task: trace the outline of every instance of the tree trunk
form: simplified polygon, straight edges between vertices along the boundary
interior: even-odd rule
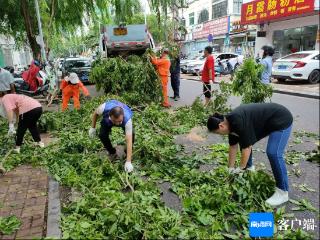
[[[37,54],[40,53],[40,47],[37,43],[35,34],[33,33],[33,29],[38,29],[33,26],[32,27],[32,22],[30,14],[30,8],[29,10],[28,0],[21,0],[20,9],[22,15],[24,20],[25,28],[29,44],[31,49],[33,53],[33,57],[36,58]]]
[[[51,9],[51,13],[50,20],[48,25],[48,29],[51,29],[53,23],[53,19],[55,14],[55,0],[52,0]],[[48,50],[49,47],[49,37],[47,37],[46,46]]]

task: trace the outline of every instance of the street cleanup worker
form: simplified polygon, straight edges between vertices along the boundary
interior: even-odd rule
[[[5,115],[9,123],[9,128],[8,135],[13,137],[16,133],[16,145],[14,151],[20,154],[20,148],[23,142],[23,139],[27,129],[29,130],[31,134],[33,139],[40,148],[44,147],[44,144],[41,140],[40,134],[37,126],[37,122],[42,114],[42,107],[40,103],[36,100],[30,97],[24,95],[16,94],[0,94],[0,106],[4,109]],[[17,132],[15,129],[15,119],[18,119],[18,125]]]
[[[116,150],[112,145],[110,138],[111,131],[112,127],[120,127],[124,130],[125,134],[126,142],[126,160],[124,168],[126,172],[133,172],[132,157],[132,152],[134,140],[134,133],[132,120],[133,114],[132,110],[128,106],[123,103],[116,100],[110,100],[102,104],[94,111],[92,119],[92,125],[89,131],[89,135],[92,139],[96,134],[96,123],[99,116],[103,116],[102,117],[100,130],[99,137],[104,146],[112,158],[116,158],[117,154]]]
[[[163,104],[161,104],[165,107],[171,107],[168,100],[168,89],[167,84],[168,86],[168,80],[170,73],[170,64],[171,66],[170,60],[168,54],[169,54],[169,50],[166,48],[164,48],[161,55],[160,59],[156,58],[155,56],[151,56],[151,61],[156,67],[161,80],[163,97]]]
[[[205,97],[205,105],[206,107],[209,103],[212,96],[211,91],[211,85],[210,81],[212,81],[213,82],[215,77],[214,64],[214,59],[212,55],[213,49],[211,46],[207,46],[204,50],[204,57],[206,57],[206,58],[203,69],[201,79],[203,83],[203,93]]]
[[[68,107],[68,103],[71,97],[73,98],[74,104],[74,108],[78,110],[80,109],[80,91],[81,89],[84,94],[84,95],[88,97],[89,96],[89,92],[88,90],[79,79],[76,73],[70,73],[70,75],[65,77],[63,81],[61,82],[62,98],[62,111],[65,111]]]
[[[269,135],[266,152],[269,160],[276,183],[275,193],[270,198],[266,200],[266,203],[272,206],[277,206],[289,200],[288,193],[289,188],[287,172],[284,157],[284,152],[290,136],[293,121],[293,117],[289,110],[283,106],[275,103],[254,103],[250,104],[245,104],[241,105],[225,116],[216,113],[208,118],[207,124],[208,130],[217,134],[229,136],[229,163],[228,161],[229,172],[237,174],[246,170],[254,171],[254,167],[252,164],[252,145]],[[235,169],[236,156],[240,144],[241,156],[240,166]]]

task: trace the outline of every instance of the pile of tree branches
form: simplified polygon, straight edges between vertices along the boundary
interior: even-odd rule
[[[154,67],[146,56],[139,57],[137,56],[129,56],[126,60],[120,57],[105,59],[99,59],[94,64],[90,76],[90,81],[96,84],[97,90],[103,89],[106,94],[115,94],[119,96],[127,96],[127,100],[133,105],[143,103],[157,102],[161,100],[161,86],[160,81]]]

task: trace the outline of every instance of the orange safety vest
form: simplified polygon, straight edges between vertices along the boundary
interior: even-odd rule
[[[163,58],[157,59],[156,57],[152,57],[151,60],[153,64],[157,67],[157,70],[160,76],[169,76],[170,74],[170,67],[171,63],[169,58],[166,56]]]

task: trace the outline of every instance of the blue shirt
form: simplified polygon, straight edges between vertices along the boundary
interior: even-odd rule
[[[123,109],[124,113],[124,118],[122,124],[119,126],[124,128],[129,120],[132,118],[133,114],[132,110],[126,105],[116,100],[109,100],[111,101],[107,101],[104,105],[103,116],[103,120],[106,124],[107,126],[112,127],[113,125],[109,117],[109,113],[111,110],[112,109],[116,107],[120,107]]]
[[[268,57],[263,58],[260,63],[264,66],[264,71],[262,72],[261,79],[262,83],[266,84],[270,84],[270,80],[272,73],[272,62],[273,64],[272,57],[270,56],[266,56]]]

